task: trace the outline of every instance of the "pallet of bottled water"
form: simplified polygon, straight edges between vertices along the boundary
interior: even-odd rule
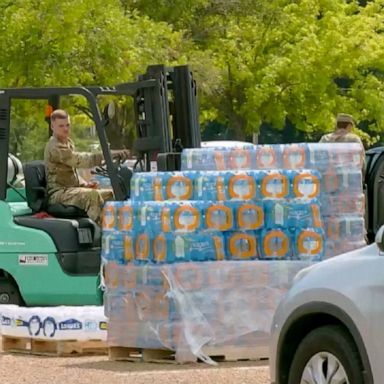
[[[182,154],[182,171],[175,172],[135,173],[131,181],[131,200],[122,202],[108,202],[103,209],[103,233],[102,258],[106,273],[105,309],[110,319],[108,334],[109,345],[115,346],[149,348],[164,348],[180,351],[188,350],[200,358],[204,355],[202,346],[243,346],[248,339],[257,344],[259,334],[268,332],[276,305],[299,270],[314,263],[364,245],[364,196],[362,188],[362,153],[359,144],[293,144],[234,149],[185,149]]]

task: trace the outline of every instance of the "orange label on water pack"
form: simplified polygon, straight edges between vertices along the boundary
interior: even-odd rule
[[[264,222],[264,215],[263,208],[259,206],[252,204],[245,204],[238,208],[237,215],[237,223],[241,229],[252,230],[260,228]],[[253,221],[250,221],[245,218],[249,215],[249,211],[254,211],[254,217],[257,218]]]
[[[209,207],[208,207],[206,211],[206,222],[207,228],[212,229],[223,231],[229,230],[232,226],[233,218],[232,211],[229,207],[222,205],[213,205]],[[225,222],[221,223],[219,223],[215,222],[214,217],[220,210],[223,214],[225,218]]]
[[[236,288],[241,281],[239,278],[238,268],[233,268],[230,263],[228,266],[224,263],[220,265],[220,268],[214,267],[214,263],[210,263],[212,264],[206,268],[206,274],[207,284],[209,284],[210,289],[218,289],[229,288],[231,289]],[[224,254],[223,257],[224,260]]]
[[[140,260],[148,260],[149,258],[149,239],[147,234],[143,233],[138,236],[136,240],[135,255],[135,259]]]
[[[154,197],[155,201],[163,201],[162,188],[162,181],[161,177],[155,177],[153,183],[154,193]]]
[[[133,241],[132,236],[128,235],[125,235],[124,238],[124,257],[127,262],[130,262],[134,260],[133,247]]]
[[[216,165],[216,169],[219,170],[225,170],[226,168],[225,164],[224,155],[222,151],[215,151],[214,156]]]
[[[284,168],[287,169],[291,169],[304,168],[305,166],[306,155],[305,148],[301,146],[295,145],[288,145],[290,146],[285,146],[283,153],[283,160]]]
[[[310,253],[311,255],[316,254],[320,252],[322,247],[322,238],[320,234],[312,231],[305,231],[301,232],[298,238],[298,250],[300,254],[306,254]],[[308,238],[312,239],[313,242],[316,242],[316,247],[312,249],[308,249],[305,247],[305,243],[308,239]]]
[[[284,257],[288,253],[289,247],[289,241],[288,236],[284,233],[278,230],[273,230],[269,232],[264,236],[264,240],[263,242],[265,255],[268,257],[273,257],[275,256],[280,257]],[[281,245],[277,249],[270,244],[277,239]]]
[[[165,232],[169,232],[171,231],[170,218],[170,209],[167,207],[166,207],[162,209],[161,217],[162,231]]]
[[[256,184],[255,180],[252,176],[246,175],[233,175],[230,179],[228,189],[230,197],[230,198],[235,199],[239,199],[250,200],[256,197]],[[236,189],[240,184],[241,183],[242,183],[247,185],[247,190],[248,191],[243,194],[239,193]]]
[[[205,263],[181,263],[179,264],[175,264],[175,269],[174,269],[176,281],[179,285],[183,287],[184,290],[195,290],[200,289],[208,283],[204,281],[205,275],[205,268],[201,265]]]
[[[169,301],[164,292],[155,292],[151,289],[146,290],[137,290],[135,297],[135,305],[141,321],[153,321],[168,320],[169,316]]]
[[[166,260],[167,251],[166,242],[165,236],[162,234],[160,235],[159,235],[155,238],[153,246],[154,260],[158,262],[165,262]]]
[[[102,228],[105,230],[115,229],[114,228],[116,224],[116,219],[115,214],[116,216],[115,208],[113,205],[109,204],[110,205],[105,205],[103,209],[102,220]]]
[[[123,205],[119,210],[119,229],[125,231],[127,231],[132,230],[133,222],[133,210],[132,206]]]
[[[229,248],[231,256],[237,258],[246,259],[257,256],[257,248],[256,237],[252,235],[244,233],[238,233],[231,236],[229,242]],[[239,243],[243,243],[246,241],[247,247],[244,249],[239,248]]]
[[[218,237],[219,236],[214,236],[213,239],[215,247],[216,255],[216,260],[219,261],[224,260],[225,256],[224,253],[224,249],[223,242],[222,238]]]
[[[231,169],[250,169],[251,167],[251,153],[249,150],[241,149],[235,149],[230,152],[230,165]]]
[[[176,209],[174,216],[174,221],[176,230],[180,230],[193,231],[197,229],[199,225],[200,219],[200,213],[198,209],[194,207],[188,206],[181,206]]]
[[[190,200],[192,196],[193,190],[192,180],[184,176],[171,176],[167,183],[166,190],[167,198],[169,199],[186,200]],[[185,190],[184,194],[179,195],[175,195],[173,192],[173,188],[176,183],[179,183],[184,185]]]
[[[336,219],[329,219],[327,225],[327,234],[328,238],[333,239],[340,239],[340,221]]]
[[[118,278],[118,269],[116,264],[114,263],[109,263],[105,266],[104,273],[105,279],[105,283],[107,287],[113,289],[117,288],[119,279]]]
[[[310,173],[302,173],[300,174],[299,174],[294,177],[293,186],[293,191],[296,197],[301,198],[301,197],[305,197],[310,199],[314,198],[318,196],[320,192],[320,182],[318,178],[314,175]],[[304,195],[300,190],[300,184],[303,180],[307,180],[310,179],[310,181],[313,186],[313,191],[307,195]]]
[[[274,149],[270,147],[266,147],[262,146],[257,148],[256,153],[256,158],[257,168],[260,169],[268,169],[275,168],[277,165],[276,153]]]
[[[322,222],[321,218],[320,209],[319,205],[315,204],[312,204],[311,207],[313,218],[313,223],[316,228],[318,228],[322,227]]]
[[[123,267],[119,266],[120,267],[120,271],[119,278],[122,283],[121,284],[123,288],[128,289],[132,289],[136,288],[136,284],[137,274],[138,273],[137,268],[132,266],[132,264],[129,264]],[[133,249],[133,241],[134,243],[133,238],[132,241],[132,251]],[[133,257],[134,259],[134,254]]]
[[[219,201],[223,201],[226,200],[225,193],[224,179],[222,176],[218,176],[217,181],[217,198]]]
[[[279,198],[283,198],[287,196],[288,192],[288,187],[289,187],[287,178],[285,175],[278,173],[272,173],[264,176],[262,181],[261,188],[262,196],[264,197]],[[281,187],[280,191],[270,192],[268,189],[269,183],[273,181],[276,182],[276,181],[280,182]]]

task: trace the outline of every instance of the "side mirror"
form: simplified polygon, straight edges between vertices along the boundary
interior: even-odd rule
[[[384,225],[382,226],[381,226],[376,234],[375,239],[375,241],[380,251],[380,252],[384,252]]]
[[[116,113],[116,105],[114,101],[110,102],[104,107],[103,114],[104,119],[107,125],[111,119],[112,120],[115,117]]]

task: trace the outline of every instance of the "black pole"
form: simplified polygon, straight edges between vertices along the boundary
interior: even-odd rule
[[[48,105],[46,106],[45,113],[45,119],[48,125],[48,136],[49,138],[52,134],[50,119],[50,116],[52,112],[60,107],[60,96],[58,95],[52,95],[48,97]]]

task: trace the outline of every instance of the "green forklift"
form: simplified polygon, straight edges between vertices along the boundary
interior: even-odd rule
[[[154,161],[159,171],[171,171],[180,169],[180,153],[183,148],[200,147],[196,84],[188,66],[166,67],[162,65],[148,67],[146,73],[138,78],[137,82],[121,84],[114,87],[81,87],[0,89],[0,304],[12,304],[30,306],[87,305],[102,305],[103,297],[100,287],[101,275],[101,230],[84,212],[76,207],[59,204],[47,205],[45,168],[43,160],[36,160],[22,164],[25,188],[18,188],[13,185],[22,165],[9,152],[10,124],[12,101],[19,99],[56,101],[53,109],[60,107],[60,96],[75,95],[85,98],[94,123],[105,163],[99,173],[108,175],[116,200],[121,201],[129,199],[132,170],[120,161],[112,159],[106,132],[113,108],[108,105],[101,114],[99,96],[133,96],[136,121],[136,137],[132,149],[137,155],[140,171],[150,171]],[[44,217],[41,212],[48,213],[50,217]]]

